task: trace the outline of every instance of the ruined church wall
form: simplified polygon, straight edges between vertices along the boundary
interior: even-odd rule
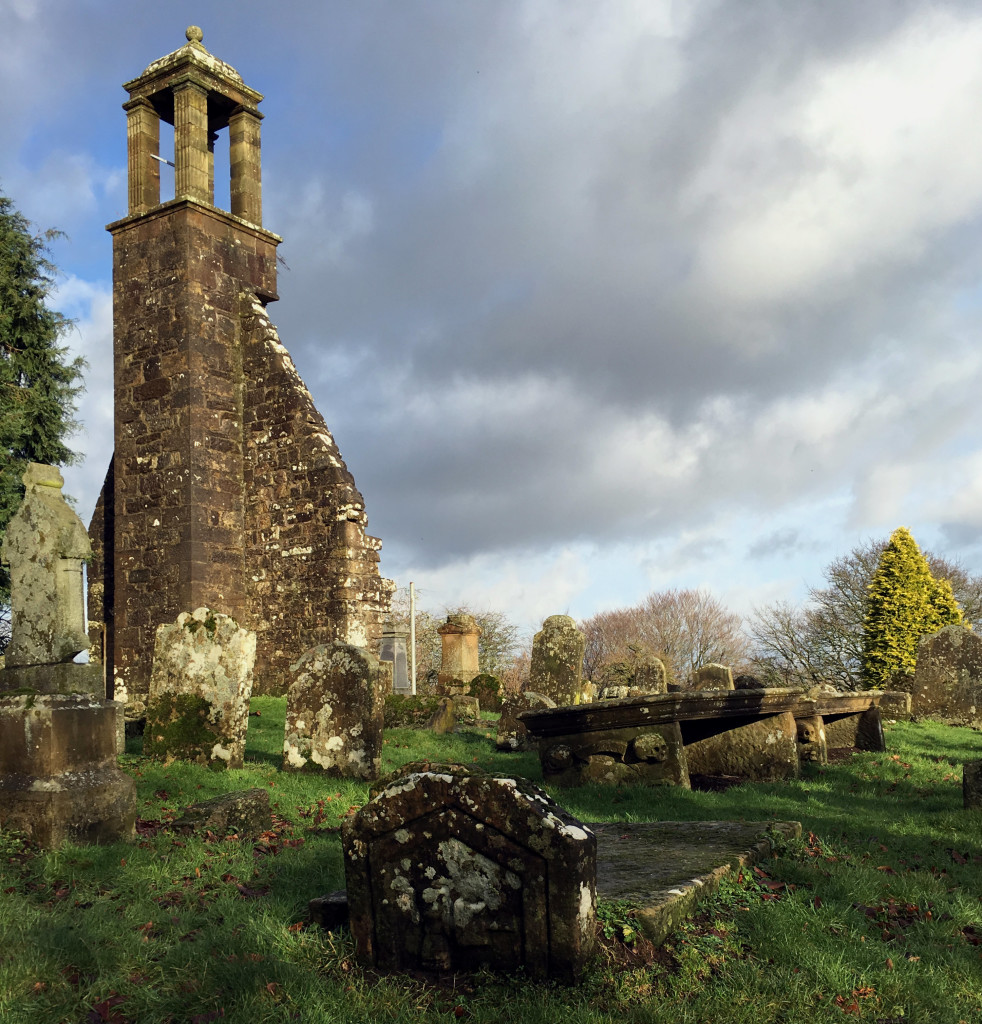
[[[290,682],[288,666],[310,647],[339,641],[361,647],[374,646],[390,602],[391,584],[380,578],[378,568],[380,541],[367,535],[364,502],[324,420],[258,299],[248,294],[242,296],[242,347],[245,387],[243,406],[246,512],[245,559],[249,601],[258,633],[255,692],[283,693]]]

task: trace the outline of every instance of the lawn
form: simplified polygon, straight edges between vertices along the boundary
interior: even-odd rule
[[[982,815],[962,810],[960,763],[982,756],[982,735],[967,729],[901,723],[888,727],[886,754],[857,754],[789,783],[740,786],[719,794],[633,787],[555,791],[552,796],[582,820],[800,819],[805,838],[762,867],[724,886],[702,913],[658,951],[617,942],[618,926],[631,924],[625,907],[604,907],[609,940],[582,984],[572,989],[532,983],[522,977],[460,976],[427,981],[404,976],[378,977],[358,968],[347,932],[329,933],[303,926],[307,900],[344,886],[339,820],[367,799],[367,785],[280,772],[283,700],[256,697],[245,769],[223,773],[145,759],[133,748],[120,762],[138,783],[138,842],[38,853],[9,832],[0,836],[0,1022],[113,1022],[371,1022],[463,1019],[478,1022],[785,1022],[976,1023],[982,1020]],[[256,786],[268,788],[275,812],[274,827],[256,843],[221,836],[181,837],[166,826],[182,806],[221,792]],[[535,756],[496,753],[490,725],[447,737],[397,728],[386,732],[385,769],[422,757],[458,761],[542,781]]]

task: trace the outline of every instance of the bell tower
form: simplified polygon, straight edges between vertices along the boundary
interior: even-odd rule
[[[103,652],[109,694],[128,703],[128,717],[140,717],[147,692],[156,627],[202,605],[226,613],[257,632],[256,692],[279,692],[286,684],[286,668],[311,645],[335,639],[366,645],[377,637],[393,585],[377,576],[379,541],[365,535],[364,503],[319,413],[264,310],[276,297],[276,248],[281,239],[262,227],[259,93],[246,86],[236,70],[207,51],[200,28],[191,26],[184,46],[149,65],[127,89],[128,216],[107,226],[113,238],[115,452],[92,523],[89,611],[95,649]],[[174,198],[161,202],[160,122],[174,125]],[[230,211],[215,207],[215,147],[227,128]]]

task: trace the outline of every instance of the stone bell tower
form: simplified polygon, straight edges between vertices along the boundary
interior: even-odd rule
[[[115,452],[89,531],[95,549],[89,572],[89,613],[95,650],[107,664],[107,689],[137,718],[144,710],[156,627],[202,605],[230,615],[257,633],[256,693],[283,692],[288,666],[312,645],[337,639],[364,647],[378,638],[393,586],[378,575],[379,540],[366,535],[364,503],[319,412],[266,314],[266,305],[276,299],[276,248],[281,239],[262,227],[259,93],[246,86],[236,70],[206,51],[200,28],[190,27],[186,45],[150,65],[126,87],[129,215],[107,227],[113,237]],[[160,202],[160,121],[174,125],[175,197]],[[214,206],[214,152],[227,129],[230,173],[230,212]]]

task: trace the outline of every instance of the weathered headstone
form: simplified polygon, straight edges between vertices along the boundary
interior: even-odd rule
[[[436,709],[426,723],[426,728],[433,733],[440,735],[452,733],[456,726],[456,719],[455,710],[456,698],[442,697],[439,701]]]
[[[283,767],[287,769],[325,770],[331,776],[360,779],[376,779],[380,766],[385,697],[378,683],[378,659],[367,650],[337,642],[312,648],[291,668],[294,680],[287,693]]]
[[[470,681],[468,689],[469,695],[478,699],[482,710],[492,712],[499,712],[505,695],[504,687],[500,679],[492,674],[482,672]]]
[[[410,694],[412,690],[408,669],[407,641],[409,635],[408,631],[399,629],[389,626],[384,629],[379,643],[379,663],[389,662],[392,666],[392,675],[391,692],[398,694]]]
[[[159,626],[156,636],[144,738],[144,754],[169,757],[225,768],[240,768],[243,764],[256,646],[255,633],[241,628],[232,617],[200,607],[191,613],[181,612],[174,624]]]
[[[556,702],[542,694],[530,691],[511,695],[503,703],[499,719],[496,740],[496,748],[501,751],[524,751],[536,749],[535,741],[529,740],[526,728],[520,717],[523,712],[556,706]]]
[[[734,682],[731,667],[720,664],[710,663],[700,667],[693,672],[690,683],[690,689],[697,690],[734,690]]]
[[[24,476],[26,496],[7,526],[0,554],[10,568],[12,636],[0,678],[0,827],[25,832],[43,847],[53,847],[68,839],[77,842],[110,842],[133,837],[136,807],[135,783],[116,767],[118,708],[103,698],[101,665],[73,664],[72,657],[89,647],[84,625],[81,566],[90,551],[84,526],[62,497],[63,478],[55,467],[30,463]]]
[[[466,692],[466,686],[479,672],[479,653],[478,642],[482,632],[475,619],[469,614],[458,613],[448,615],[446,622],[437,629],[442,641],[441,665],[438,676],[437,689],[441,695],[453,695]]]
[[[911,710],[914,715],[935,717],[945,721],[972,724],[982,723],[982,638],[962,625],[949,625],[920,641],[914,676],[898,679],[897,685],[911,693]]]
[[[565,615],[553,615],[544,620],[542,629],[533,637],[529,681],[526,689],[549,697],[559,706],[573,705],[579,702],[582,674],[582,662],[585,646],[585,636],[577,629],[573,619]]]
[[[963,763],[963,800],[965,809],[982,811],[982,760],[974,760]]]
[[[484,967],[509,973],[524,968],[532,978],[575,982],[593,951],[595,927],[596,838],[592,832],[554,803],[543,791],[523,780],[475,774],[415,772],[391,783],[342,825],[350,924],[360,962],[380,970],[468,970]]]
[[[24,473],[25,497],[7,526],[0,548],[0,558],[9,568],[11,591],[11,638],[5,653],[2,689],[33,689],[43,693],[82,692],[104,698],[101,665],[75,665],[72,659],[90,647],[85,627],[82,566],[91,549],[84,525],[60,492],[64,481],[57,467],[30,463]]]
[[[651,657],[610,663],[598,672],[596,682],[599,689],[599,699],[605,700],[626,698],[667,692],[667,675],[664,663],[658,658]]]

